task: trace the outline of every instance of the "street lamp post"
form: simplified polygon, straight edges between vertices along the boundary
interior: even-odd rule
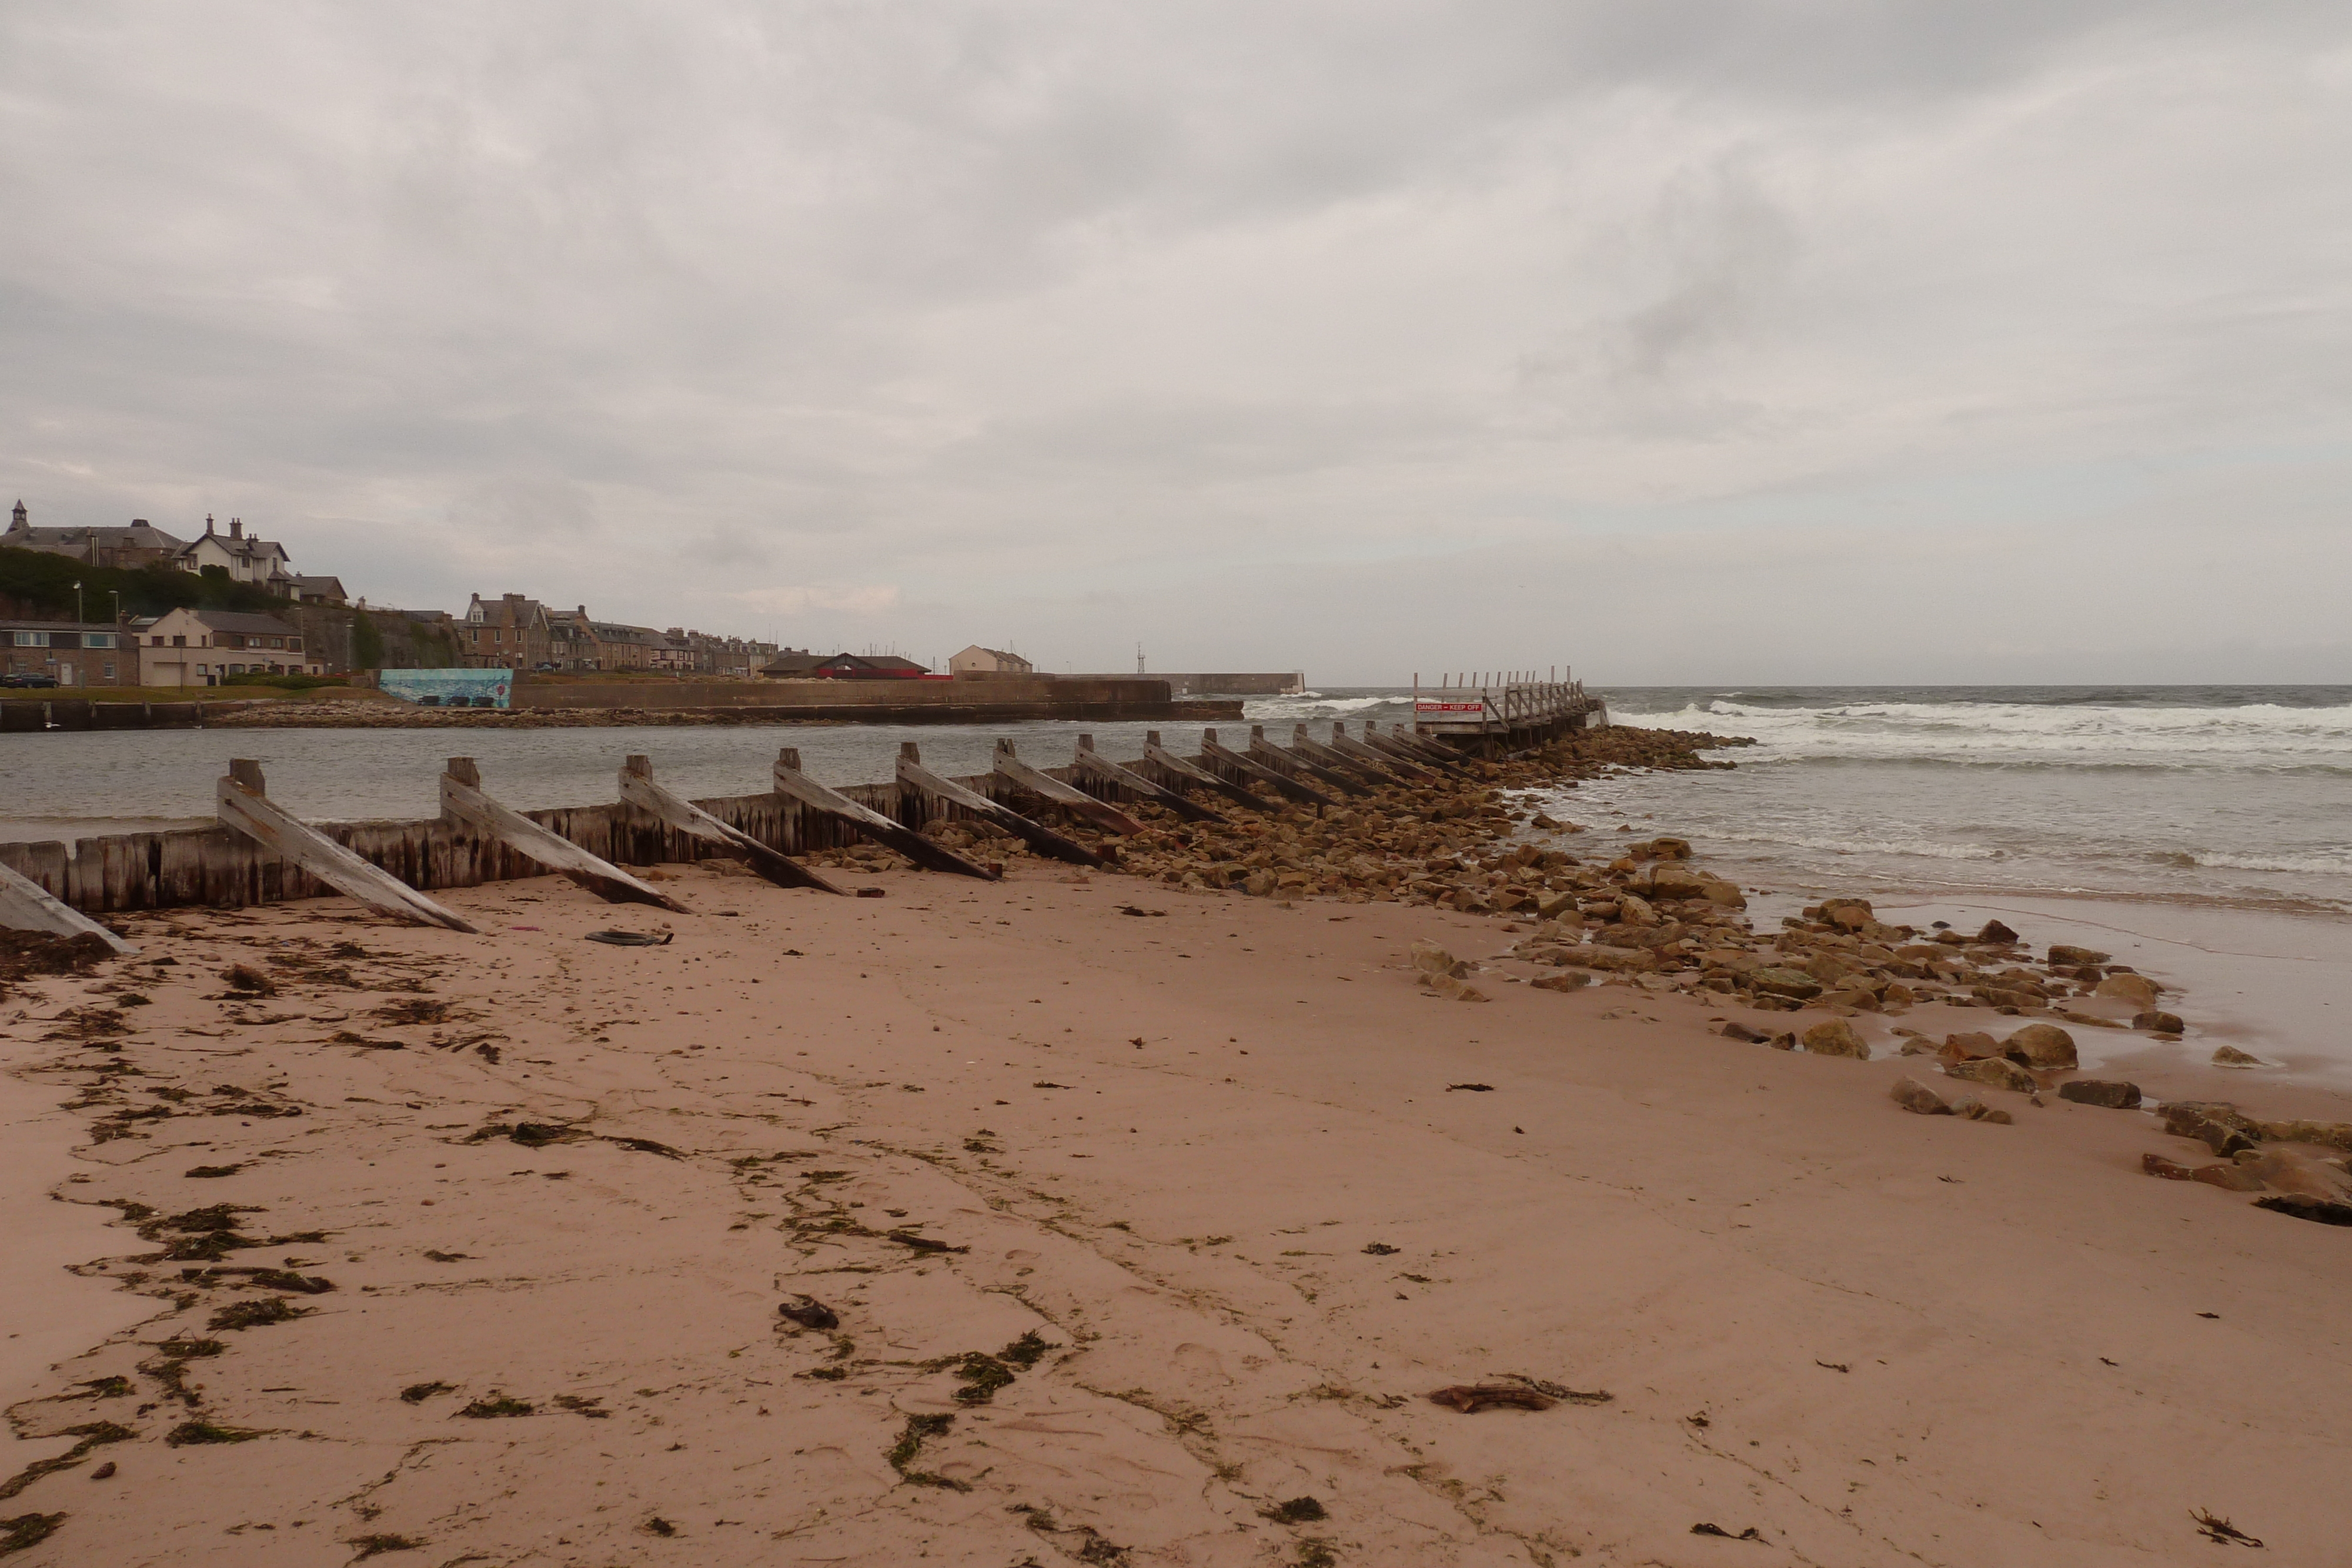
[[[78,580],[71,584],[77,595],[77,612],[75,619],[78,626],[83,620],[83,583]]]

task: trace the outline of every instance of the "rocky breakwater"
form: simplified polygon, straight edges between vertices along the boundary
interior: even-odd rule
[[[1314,897],[1444,905],[1466,912],[1536,917],[1544,906],[1574,895],[1591,874],[1571,852],[1525,840],[1530,831],[1567,839],[1586,830],[1549,817],[1514,792],[1569,788],[1619,769],[1724,769],[1733,764],[1700,755],[1708,749],[1750,743],[1701,733],[1620,728],[1571,737],[1516,759],[1499,761],[1463,760],[1440,779],[1374,787],[1339,810],[1286,803],[1264,812],[1217,801],[1223,823],[1189,823],[1148,802],[1123,804],[1149,831],[1111,841],[1124,871],[1174,887],[1278,898]],[[1026,852],[1019,841],[972,821],[929,824],[925,832],[951,847],[1016,857]],[[1059,830],[1100,849],[1102,836],[1082,826]]]

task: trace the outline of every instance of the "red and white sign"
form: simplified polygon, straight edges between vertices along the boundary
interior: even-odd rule
[[[1485,712],[1485,705],[1481,702],[1447,702],[1422,700],[1415,704],[1416,714],[1479,714]]]

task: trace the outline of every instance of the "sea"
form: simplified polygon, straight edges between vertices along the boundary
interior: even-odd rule
[[[1613,723],[1708,732],[1753,743],[1715,754],[1738,765],[1728,771],[1627,774],[1561,795],[1559,810],[1609,831],[1627,821],[1694,839],[1727,875],[1812,891],[1878,889],[2123,897],[2352,916],[2352,685],[2183,687],[1601,687]],[[1037,766],[1065,764],[1081,730],[1114,758],[1139,755],[1145,731],[1159,727],[1177,750],[1192,750],[1196,732],[1142,723],[1055,723],[984,726],[803,726],[489,730],[173,730],[0,736],[0,838],[67,838],[210,818],[214,782],[232,756],[261,759],[276,799],[312,819],[346,820],[432,816],[443,758],[457,752],[476,757],[493,794],[520,809],[609,802],[623,757],[648,753],[661,780],[692,797],[758,791],[780,743],[797,746],[811,774],[832,784],[888,779],[901,741],[915,741],[936,772],[983,772],[1000,736]],[[1245,722],[1223,727],[1228,744],[1255,722],[1283,740],[1297,722],[1411,722],[1409,690],[1335,688],[1247,701]]]
[[[2351,1074],[2352,886],[2352,685],[1772,687],[1598,687],[1614,724],[1706,731],[1753,743],[1716,752],[1732,769],[1629,774],[1529,797],[1558,817],[1598,832],[1681,835],[1716,870],[1742,883],[1766,921],[1831,893],[1869,896],[1895,919],[2034,917],[2053,930],[2196,977],[2210,995],[2302,1000],[2238,1009],[2246,1039],[2284,1051],[2289,1036],[2328,1033],[2326,1054]],[[202,730],[0,736],[0,840],[73,839],[209,819],[214,782],[232,756],[260,759],[275,799],[303,816],[333,821],[432,816],[444,758],[474,756],[493,795],[521,809],[610,801],[624,756],[647,753],[660,779],[692,798],[761,790],[779,744],[797,746],[811,774],[834,784],[888,779],[901,741],[917,742],[928,767],[950,774],[984,771],[1000,736],[1036,766],[1065,764],[1081,730],[1113,758],[1134,757],[1152,727],[1180,752],[1194,748],[1196,730],[1134,723],[976,726],[809,726],[489,730]],[[1296,724],[1411,722],[1411,691],[1396,688],[1321,688],[1296,695],[1248,699],[1244,722],[1220,727],[1229,744],[1255,722],[1282,740]]]

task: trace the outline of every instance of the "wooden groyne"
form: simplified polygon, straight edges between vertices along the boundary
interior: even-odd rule
[[[1085,738],[1070,765],[1039,768],[1001,743],[991,772],[945,779],[924,770],[913,742],[902,746],[897,779],[882,783],[822,789],[797,778],[797,756],[786,749],[767,790],[687,802],[657,785],[648,758],[628,758],[611,804],[517,811],[498,804],[470,758],[452,758],[444,779],[442,815],[430,821],[310,823],[268,795],[257,765],[236,763],[221,786],[221,822],[209,827],[0,846],[0,862],[58,904],[87,915],[184,907],[236,907],[332,894],[362,884],[356,863],[397,883],[406,896],[369,882],[370,904],[394,916],[447,924],[447,913],[417,894],[562,873],[609,898],[677,904],[621,869],[717,857],[740,859],[779,883],[843,892],[789,858],[872,839],[891,843],[887,824],[918,835],[934,822],[976,821],[1017,833],[1040,852],[1087,864],[1116,858],[1116,845],[1081,842],[1039,819],[1052,816],[1113,838],[1140,829],[1121,807],[1164,802],[1160,791],[1208,796],[1201,803],[1271,806],[1251,785],[1315,805],[1337,801],[1305,778],[1375,779],[1379,765],[1348,754],[1349,746],[1443,769],[1454,752],[1401,727],[1365,727],[1360,741],[1335,724],[1332,743],[1310,757],[1254,733],[1247,758],[1217,744],[1213,729],[1189,758],[1165,748],[1154,731],[1143,758],[1117,762],[1095,755]],[[974,862],[950,865],[942,852],[937,869],[989,874]],[[17,925],[0,903],[0,925]]]

